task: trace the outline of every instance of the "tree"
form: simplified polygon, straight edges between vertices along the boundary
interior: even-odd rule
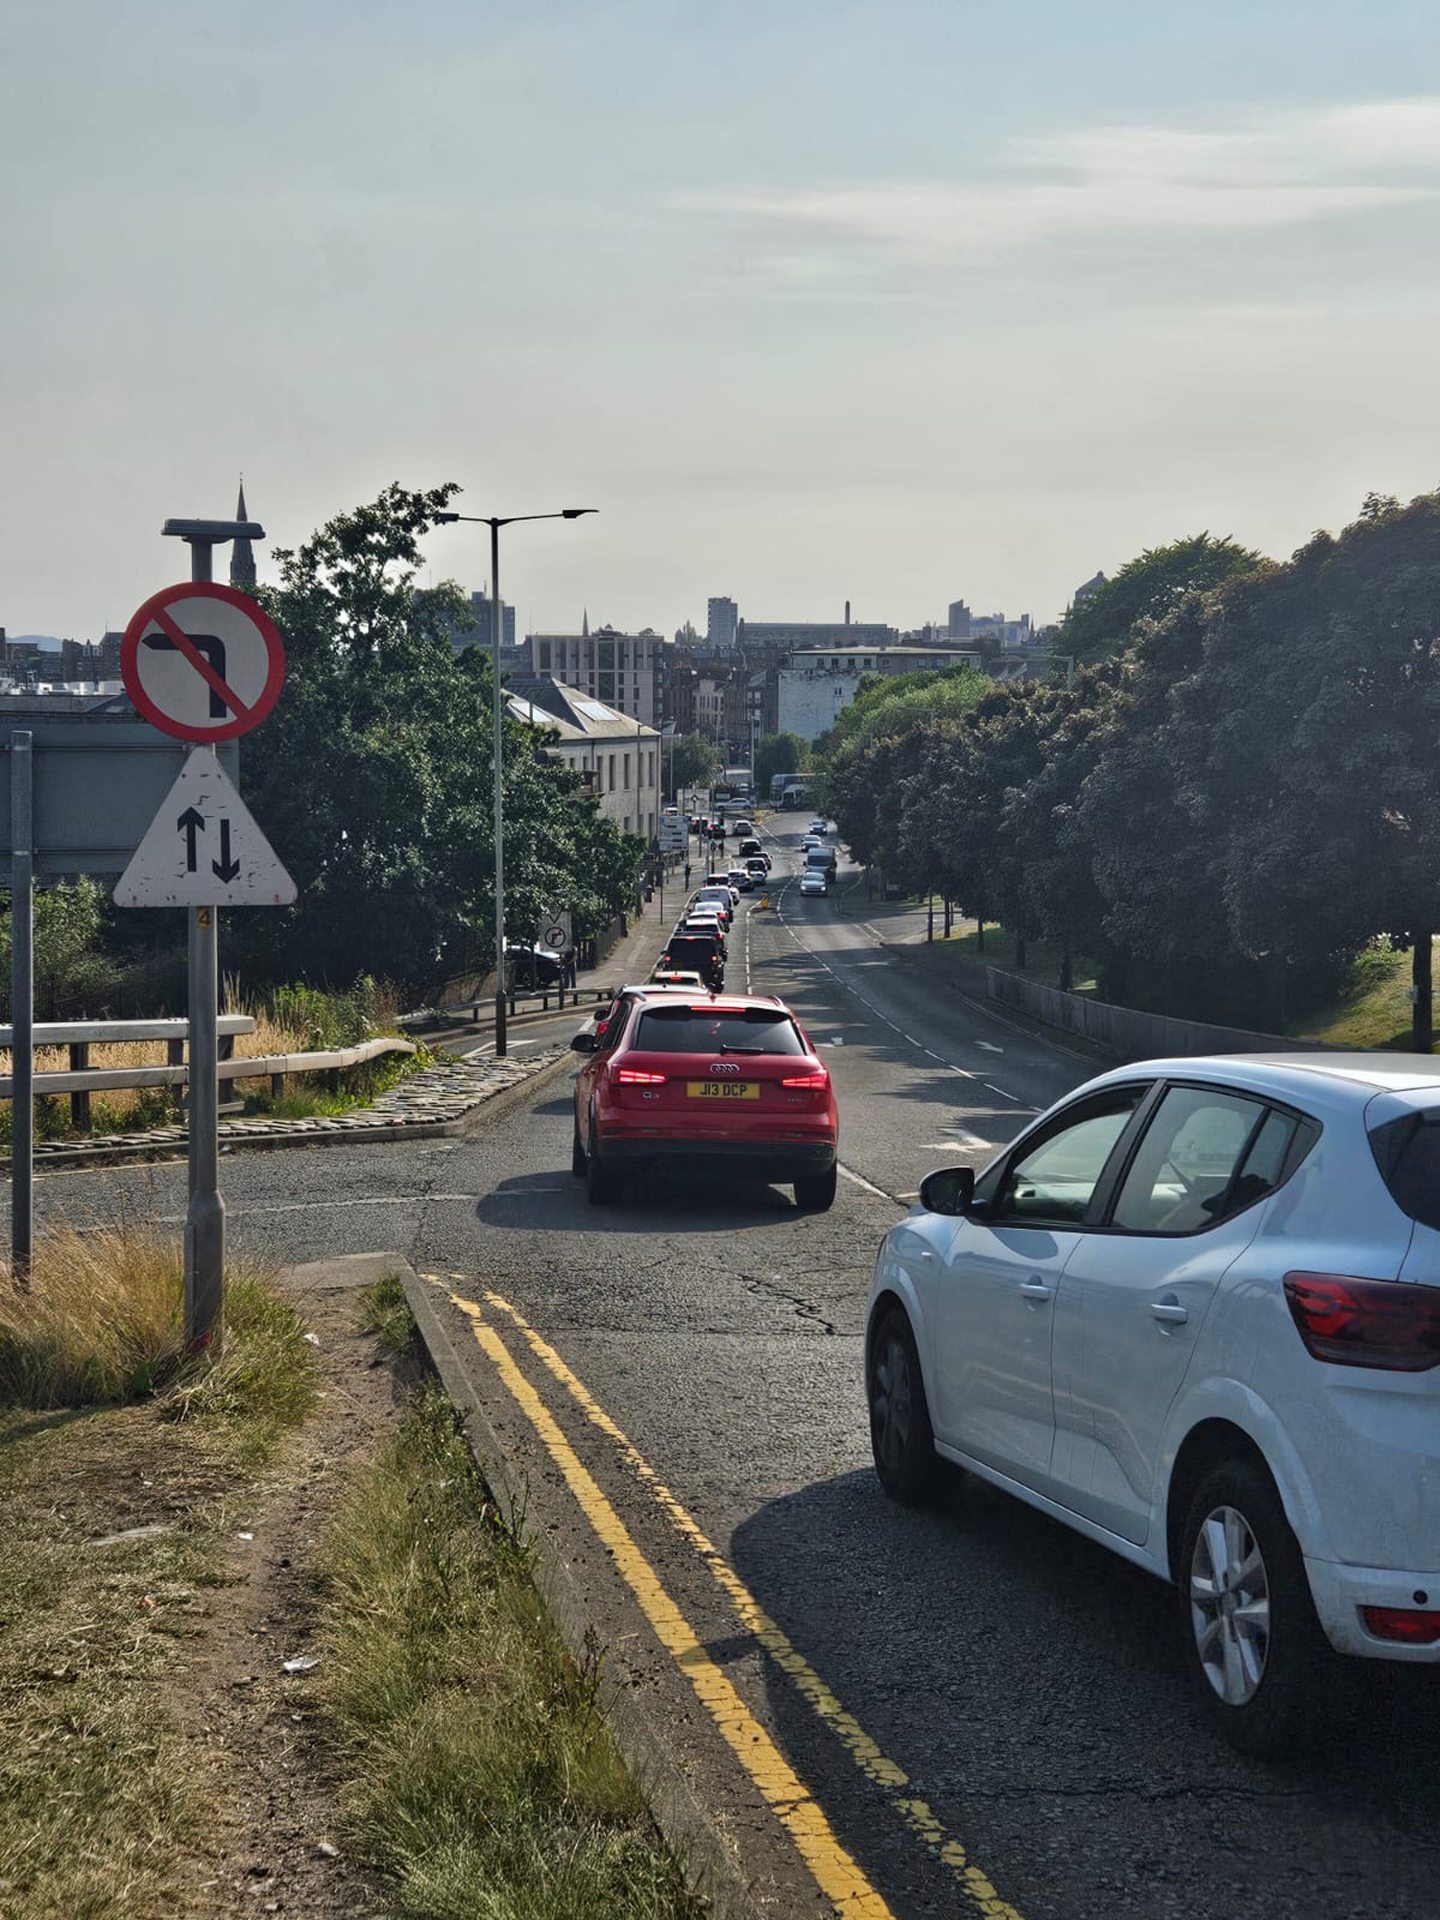
[[[782,774],[804,772],[810,763],[811,751],[809,743],[794,733],[782,732],[761,738],[756,751],[754,773],[754,786],[757,799],[768,797],[772,780]]]
[[[1101,660],[1121,651],[1134,639],[1142,622],[1165,619],[1192,591],[1207,591],[1266,564],[1261,556],[1226,537],[1215,539],[1206,532],[1159,548],[1148,549],[1122,567],[1115,577],[1067,609],[1052,650],[1058,656],[1073,656],[1076,662]]]
[[[423,994],[493,949],[492,712],[489,659],[472,649],[456,654],[450,635],[468,623],[468,606],[456,585],[418,588],[419,542],[456,491],[451,485],[416,493],[392,484],[373,502],[334,519],[296,551],[279,551],[280,585],[260,593],[287,641],[288,685],[273,714],[248,742],[241,766],[248,799],[296,880],[300,896],[293,908],[247,915],[234,934],[252,966],[266,974],[343,984],[362,971],[393,981],[407,995]],[[579,792],[579,780],[547,757],[542,734],[508,717],[502,726],[508,924],[518,938],[532,932],[544,907],[579,897],[583,912],[618,911],[633,900],[636,850]]]
[[[719,752],[713,743],[698,735],[681,735],[675,737],[666,750],[672,798],[682,790],[700,786],[708,786],[720,765]]]
[[[34,897],[33,965],[35,1017],[51,1021],[103,1014],[118,980],[118,969],[103,948],[108,898],[94,879],[84,877],[37,890]],[[13,1014],[10,997],[13,918],[9,910],[0,916],[0,1009],[8,1022]]]

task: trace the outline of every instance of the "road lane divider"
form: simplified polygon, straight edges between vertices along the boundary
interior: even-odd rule
[[[502,1383],[530,1423],[659,1640],[792,1842],[819,1890],[846,1920],[895,1920],[891,1909],[838,1839],[821,1807],[708,1653],[619,1516],[479,1306],[447,1288]]]
[[[492,1313],[506,1315],[545,1371],[567,1392],[587,1421],[607,1438],[675,1531],[692,1547],[733,1608],[740,1623],[795,1686],[800,1695],[839,1740],[858,1768],[884,1793],[907,1826],[955,1877],[966,1902],[966,1913],[987,1920],[1020,1920],[1019,1914],[999,1894],[960,1841],[950,1835],[926,1801],[915,1796],[905,1769],[887,1756],[765,1610],[689,1512],[559,1354],[506,1297],[487,1289],[482,1298]],[[452,1291],[451,1298],[472,1315],[480,1311]]]

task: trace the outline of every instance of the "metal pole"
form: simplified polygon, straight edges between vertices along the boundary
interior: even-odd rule
[[[33,1253],[33,839],[32,732],[23,729],[11,735],[12,829],[11,889],[12,953],[12,1165],[11,1278],[22,1284],[28,1279]]]
[[[503,745],[501,683],[500,677],[502,620],[499,567],[499,520],[491,518],[492,648],[494,788],[494,845],[496,948],[495,1053],[498,1058],[507,1054],[505,977],[503,822]]]
[[[186,1347],[218,1351],[223,1336],[225,1238],[225,1206],[218,1189],[218,908],[193,906],[188,911],[188,1202],[184,1238],[184,1306]],[[213,547],[206,541],[192,540],[192,581],[211,581]],[[190,751],[214,757],[214,747],[195,747]]]

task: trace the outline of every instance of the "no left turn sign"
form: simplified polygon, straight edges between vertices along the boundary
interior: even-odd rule
[[[121,674],[136,711],[165,733],[200,744],[225,741],[249,731],[268,715],[280,693],[285,673],[283,643],[272,621],[250,597],[228,585],[204,581],[172,585],[149,598],[131,618],[121,646]]]

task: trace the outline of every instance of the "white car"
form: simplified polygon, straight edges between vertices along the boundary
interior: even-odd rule
[[[1335,1053],[1174,1059],[1133,1064],[1098,1077],[1040,1118],[983,1170],[942,1168],[922,1183],[920,1203],[883,1240],[867,1309],[865,1372],[875,1464],[885,1491],[904,1501],[923,1498],[943,1456],[1178,1586],[1187,1662],[1210,1717],[1246,1752],[1288,1751],[1327,1698],[1330,1652],[1403,1662],[1440,1663],[1440,1064],[1415,1055]]]
[[[828,824],[823,818],[816,818],[811,820],[807,829],[808,833],[816,835],[825,835],[828,830]]]
[[[806,851],[822,847],[824,843],[820,837],[812,833],[807,833],[801,840],[801,850]]]
[[[802,874],[800,878],[799,890],[802,896],[825,896],[829,890],[825,872],[812,869]]]

